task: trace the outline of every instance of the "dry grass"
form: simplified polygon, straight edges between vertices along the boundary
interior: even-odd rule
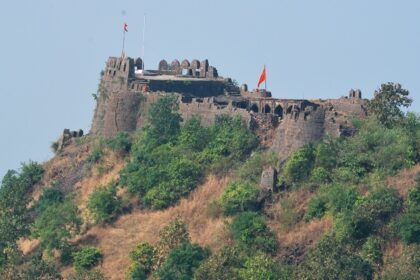
[[[135,210],[131,213],[120,217],[114,224],[106,226],[96,226],[90,229],[83,237],[79,239],[79,242],[98,246],[104,254],[104,259],[102,270],[104,273],[113,279],[122,279],[129,264],[128,253],[140,242],[145,242],[156,243],[159,239],[159,231],[173,219],[178,215],[187,225],[192,241],[201,245],[216,250],[223,245],[224,235],[224,222],[221,218],[211,219],[207,216],[206,210],[208,203],[220,196],[224,188],[229,183],[229,178],[218,179],[214,176],[209,176],[204,184],[200,186],[187,198],[181,200],[179,204],[163,211],[148,211]]]
[[[390,186],[398,190],[399,194],[403,197],[405,198],[407,196],[408,190],[416,185],[416,183],[415,179],[418,173],[419,175],[420,173],[420,163],[412,168],[402,170],[398,175],[393,177],[389,177],[387,181]]]

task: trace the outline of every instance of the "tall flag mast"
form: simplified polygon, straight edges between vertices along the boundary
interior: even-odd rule
[[[144,65],[144,61],[145,45],[145,35],[146,19],[146,14],[144,14],[143,30],[142,35],[142,58],[141,56],[142,60],[142,67],[143,75],[145,70]]]
[[[122,50],[121,57],[124,58],[125,56],[125,35],[127,31],[128,33],[128,24],[126,23],[124,23],[123,30],[123,39]]]
[[[264,81],[265,85],[265,91],[267,91],[266,72],[266,65],[264,65],[264,67],[259,79],[257,86],[259,88],[261,83],[263,83]]]

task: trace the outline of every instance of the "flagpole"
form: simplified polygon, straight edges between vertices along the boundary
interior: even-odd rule
[[[145,45],[145,35],[146,19],[146,14],[144,14],[143,31],[142,38],[143,36],[142,41],[142,65],[143,75],[145,70],[144,67],[144,61]]]
[[[267,78],[266,69],[266,65],[264,65],[265,75],[265,91],[267,95]]]
[[[123,29],[123,39],[122,50],[121,57],[124,57],[125,56],[124,52],[125,44],[125,26]]]

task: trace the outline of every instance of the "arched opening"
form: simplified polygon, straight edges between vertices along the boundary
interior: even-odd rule
[[[259,109],[257,105],[255,104],[253,104],[250,109],[252,111],[256,113],[260,112],[259,111]]]
[[[264,107],[264,113],[271,113],[271,108],[267,103]]]
[[[277,105],[274,111],[275,112],[273,113],[279,117],[283,117],[283,108],[279,105]]]

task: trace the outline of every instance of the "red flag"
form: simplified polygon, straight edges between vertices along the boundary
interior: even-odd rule
[[[264,82],[266,79],[266,68],[264,64],[264,67],[258,82],[257,86],[259,89],[260,84]]]
[[[124,32],[128,32],[128,27],[127,23],[124,23]]]

